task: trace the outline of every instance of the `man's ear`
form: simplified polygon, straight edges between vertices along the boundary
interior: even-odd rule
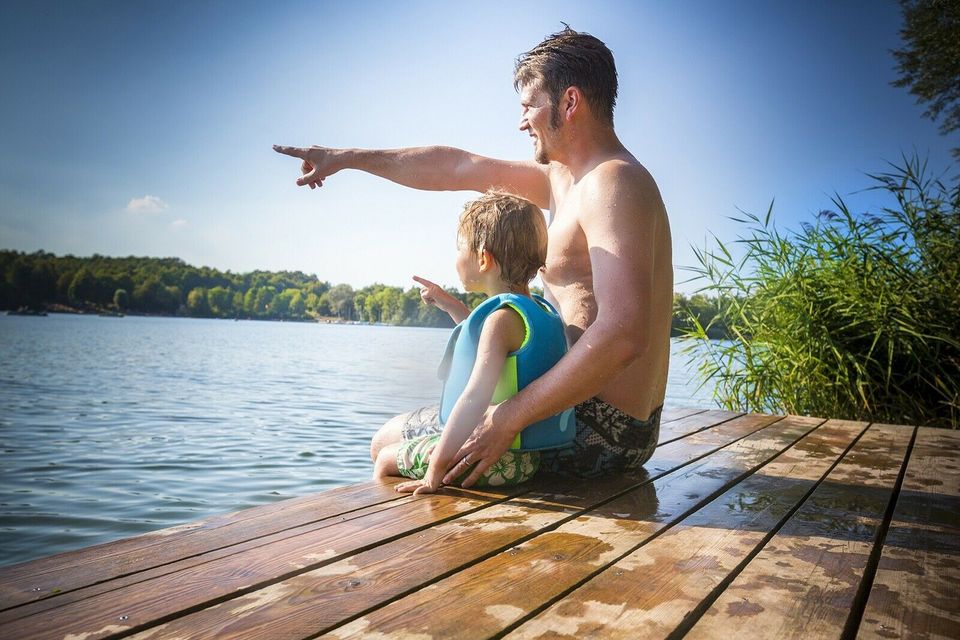
[[[580,89],[575,86],[570,86],[562,94],[560,100],[560,111],[565,121],[571,121],[575,113],[583,107],[584,97]]]

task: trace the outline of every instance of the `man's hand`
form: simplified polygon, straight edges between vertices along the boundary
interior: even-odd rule
[[[279,153],[302,159],[301,169],[302,175],[296,182],[298,186],[309,185],[312,190],[321,185],[326,178],[340,170],[340,167],[335,164],[336,150],[317,146],[307,148],[291,147],[274,145],[273,149]]]
[[[424,303],[435,306],[441,310],[447,312],[455,322],[460,323],[469,313],[469,309],[461,302],[437,284],[418,276],[413,276],[413,280],[421,286],[421,298]]]
[[[520,429],[512,430],[504,415],[506,402],[488,408],[485,413],[481,422],[454,457],[458,461],[446,474],[443,479],[443,484],[450,484],[472,467],[470,474],[460,483],[462,487],[467,488],[473,485],[491,465],[497,461],[509,448]]]

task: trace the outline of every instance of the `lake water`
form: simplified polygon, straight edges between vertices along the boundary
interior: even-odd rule
[[[368,449],[371,435],[392,415],[438,401],[441,387],[435,373],[450,331],[443,329],[137,317],[109,318],[52,314],[48,318],[0,316],[0,565],[10,564],[223,513],[368,479],[372,471]],[[713,406],[709,390],[697,390],[675,342],[666,403],[672,406]]]

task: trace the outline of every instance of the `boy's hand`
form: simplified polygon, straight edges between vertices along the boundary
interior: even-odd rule
[[[395,491],[402,493],[411,493],[416,496],[416,495],[436,493],[436,492],[439,487],[432,487],[425,479],[400,483],[395,486]]]
[[[448,298],[453,298],[441,287],[435,283],[419,276],[415,275],[411,278],[421,286],[420,294],[423,302],[437,307],[443,309],[443,307],[439,299],[443,299],[446,303]]]
[[[309,185],[312,190],[321,185],[326,178],[335,173],[341,168],[335,165],[334,160],[337,150],[316,146],[308,148],[291,147],[274,145],[273,149],[279,153],[302,159],[301,169],[302,175],[296,182],[298,186]]]
[[[456,298],[450,294],[439,285],[424,278],[415,275],[411,278],[420,285],[421,289],[420,293],[422,301],[427,304],[435,306],[441,310],[447,312],[455,322],[460,323],[469,313],[469,309],[461,302]]]

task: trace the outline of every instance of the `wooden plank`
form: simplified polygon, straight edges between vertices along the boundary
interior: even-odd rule
[[[802,506],[736,577],[689,631],[686,638],[725,638],[746,634],[775,638],[841,637],[854,605],[858,591],[902,467],[914,429],[889,425],[872,425],[856,445]]]
[[[693,407],[684,407],[664,406],[661,416],[661,424],[671,422],[690,416],[703,413],[708,409]]]
[[[74,589],[153,568],[188,557],[239,544],[281,531],[315,523],[360,509],[394,501],[400,497],[387,485],[369,482],[217,516],[129,538],[0,568],[0,610],[66,593]]]
[[[224,514],[119,540],[113,541],[0,568],[0,610],[85,586],[85,582],[68,580],[63,572],[69,567],[76,567],[78,577],[90,574],[89,565],[95,565],[97,579],[101,581],[144,570],[186,557],[207,552],[320,520],[401,498],[393,490],[377,482],[366,482]],[[703,413],[705,409],[677,407],[664,409],[663,422],[669,422]],[[44,574],[57,573],[58,586],[44,585]],[[701,429],[713,423],[701,420]],[[218,536],[209,535],[218,529]]]
[[[570,637],[633,638],[640,637],[665,637],[671,634],[678,626],[797,505],[862,432],[866,424],[830,420],[759,470],[632,553],[607,568],[507,635],[511,639]]]
[[[957,638],[960,631],[960,431],[919,428],[892,519],[887,532],[877,570],[859,628],[858,638]]]
[[[535,611],[547,601],[617,559],[702,502],[787,447],[812,429],[820,421],[806,418],[789,418],[778,422],[697,462],[645,485],[646,496],[629,495],[612,501],[506,551],[489,558],[330,631],[328,637],[347,638],[373,634],[473,638],[488,637]],[[464,605],[470,608],[469,624],[463,623]],[[748,421],[762,416],[744,416]]]
[[[381,546],[211,608],[194,613],[157,628],[146,630],[135,638],[148,638],[154,635],[184,638],[274,638],[278,632],[278,620],[282,620],[283,637],[305,637],[379,605],[494,553],[500,552],[542,530],[573,518],[623,489],[636,486],[639,481],[621,478],[589,483],[573,480],[547,491],[534,492]],[[637,515],[656,503],[649,500],[649,487],[641,487],[619,499],[618,504]],[[755,417],[742,420],[742,428],[746,433],[773,421],[774,417]],[[750,442],[742,445],[744,451],[757,447]],[[702,452],[691,449],[688,461]]]
[[[333,510],[358,516],[391,506],[390,501],[401,498],[389,486],[377,483],[365,483],[319,494],[254,508],[127,540],[38,560],[18,568],[25,569],[39,566],[47,582],[44,595],[56,595],[55,601],[49,598],[0,613],[0,623],[5,623],[142,581],[153,579],[221,558],[250,550],[286,537],[302,533],[303,527],[315,524],[309,516],[322,516],[333,500]],[[182,559],[149,568],[157,559],[143,558],[136,551],[149,551],[154,544],[167,544],[163,550],[169,557]],[[703,410],[680,409],[667,416],[668,420],[688,417]],[[117,567],[121,562],[136,566],[140,572],[120,573]],[[233,529],[220,537],[222,526],[245,524],[242,530]],[[100,550],[112,551],[98,563],[91,553]],[[358,497],[373,504],[359,511],[355,510]],[[529,487],[525,486],[498,493],[512,495],[526,491]],[[716,421],[710,416],[700,418],[702,427],[708,427]],[[306,520],[307,524],[292,528],[285,527]],[[381,502],[366,500],[367,497],[379,498]],[[64,561],[57,572],[56,561]],[[279,533],[267,533],[272,529],[280,529]],[[36,575],[31,575],[35,582],[40,579]],[[154,536],[160,536],[160,541],[154,542]]]
[[[256,553],[259,548],[310,531],[366,516],[388,508],[387,503],[381,503],[332,518],[293,529],[289,529],[234,545],[221,547],[203,554],[188,556],[184,559],[141,571],[97,582],[59,594],[3,610],[0,614],[0,628],[7,623],[29,616],[38,614],[104,593],[125,588],[135,584],[165,576],[210,562],[246,553]],[[75,579],[76,567],[68,566],[62,571],[65,579]],[[96,580],[96,566],[86,578]],[[490,498],[503,499],[496,493],[487,493]],[[59,577],[53,574],[53,581]],[[404,497],[398,494],[398,500]]]
[[[608,496],[607,486],[576,494],[573,487],[563,494],[534,493],[446,522],[309,572],[185,616],[134,635],[135,640],[155,637],[241,639],[305,638],[344,619],[432,581],[478,559],[512,545],[559,521],[566,519],[585,505]],[[613,484],[629,485],[625,478]]]
[[[113,589],[34,615],[0,624],[0,638],[61,638],[71,633],[88,639],[126,631],[200,605],[207,605],[266,586],[270,583],[318,568],[358,551],[419,530],[432,524],[480,509],[502,498],[462,490],[427,501],[404,496],[393,503],[391,509],[383,509],[354,518],[346,518],[304,530],[300,533],[196,565],[180,571],[126,585],[123,589]]]
[[[735,439],[757,429],[775,419],[771,417],[756,416],[750,419],[743,419],[738,431],[732,427],[728,428],[728,439]],[[267,585],[267,588],[261,590],[255,595],[250,596],[254,598],[270,598],[270,593],[277,593],[284,587],[273,585]],[[594,500],[601,499],[607,497],[611,494],[611,484],[608,482],[601,485],[598,483],[594,483],[599,492]],[[355,607],[362,604],[363,600],[359,598],[360,594],[352,593],[354,594],[340,597],[351,606]],[[328,568],[325,564],[317,573],[323,576],[336,576],[340,570],[337,566]],[[551,511],[556,512],[559,504],[554,501],[548,504],[541,504],[536,507],[542,511]],[[701,448],[695,448],[688,458],[684,463],[699,455],[703,455]],[[343,591],[343,581],[342,577],[336,580],[336,588],[338,592]],[[562,511],[574,513],[577,511],[566,504]],[[276,629],[276,622],[273,620],[267,637],[272,637],[269,634]],[[432,529],[418,532],[417,536],[428,535]],[[342,563],[343,566],[347,566],[355,561],[353,558]],[[356,584],[351,582],[350,590],[356,592]],[[460,556],[458,560],[461,564],[465,561],[464,557]],[[197,602],[193,608],[203,605],[203,602]],[[59,617],[62,614],[58,611],[53,613]],[[324,604],[323,610],[328,610],[327,604]],[[480,520],[481,524],[485,518],[481,516]],[[222,611],[213,613],[218,616]],[[315,593],[315,589],[311,589],[311,594]],[[710,418],[706,418],[706,423],[709,423]],[[248,598],[247,607],[251,606]],[[477,553],[478,549],[474,549],[473,553]],[[278,576],[278,581],[284,576]],[[631,481],[635,485],[637,480]],[[392,543],[388,542],[385,547]],[[376,554],[369,554],[371,557]],[[108,628],[108,625],[101,628]],[[670,455],[676,456],[676,453]],[[526,503],[530,501],[525,499]],[[672,449],[677,447],[671,446]]]
[[[664,444],[730,420],[744,414],[737,412],[713,409],[667,422],[661,421],[659,443]]]

